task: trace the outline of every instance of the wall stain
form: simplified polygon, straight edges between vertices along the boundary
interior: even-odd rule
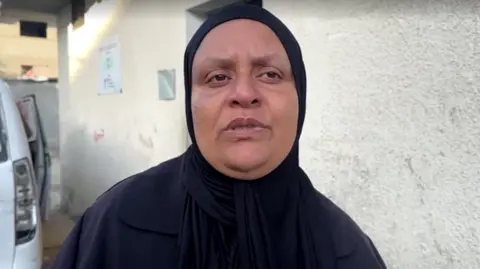
[[[452,124],[456,122],[457,120],[457,109],[458,108],[454,107],[449,110],[449,117],[450,121]]]
[[[138,135],[139,142],[140,141],[143,146],[149,149],[152,149],[153,147],[153,139],[152,141],[151,137],[144,137],[140,132]]]
[[[412,162],[412,157],[409,157],[405,159],[405,161],[409,170],[412,173],[410,174],[415,174],[415,170],[413,169]]]
[[[410,156],[405,159],[405,161],[409,170],[412,175],[414,175],[417,180],[416,185],[416,187],[419,191],[419,202],[423,205],[425,205],[425,201],[423,195],[426,189],[422,181],[420,176],[416,174],[414,167],[413,169],[412,161],[412,157]]]

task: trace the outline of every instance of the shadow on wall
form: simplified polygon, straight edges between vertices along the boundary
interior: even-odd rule
[[[66,214],[74,217],[79,216],[104,192],[116,183],[133,174],[140,172],[137,168],[142,167],[149,163],[149,157],[139,151],[133,150],[131,145],[122,145],[108,138],[107,134],[103,137],[95,137],[94,132],[84,125],[80,125],[72,129],[62,146],[61,163],[61,171],[62,199],[60,211]]]

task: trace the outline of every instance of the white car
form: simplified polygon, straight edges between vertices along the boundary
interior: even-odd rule
[[[42,268],[43,250],[41,232],[42,232],[37,183],[35,176],[35,167],[32,161],[31,151],[26,133],[26,127],[14,98],[8,86],[4,81],[0,80],[0,269],[38,269]]]

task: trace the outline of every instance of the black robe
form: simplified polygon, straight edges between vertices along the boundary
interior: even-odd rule
[[[183,163],[183,155],[122,181],[100,196],[78,221],[61,248],[51,269],[178,269],[177,238],[186,192],[179,177]],[[330,253],[317,253],[320,257],[333,255],[336,269],[382,269],[387,268],[371,240],[355,223],[350,217],[323,195],[317,192],[315,198],[305,202],[309,218],[319,229],[313,231],[314,237],[325,237],[324,241],[332,242]]]

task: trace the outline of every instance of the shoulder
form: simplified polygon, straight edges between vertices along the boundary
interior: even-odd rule
[[[96,201],[86,210],[84,217],[84,221],[91,219],[99,219],[103,222],[112,224],[120,222],[135,228],[156,232],[171,233],[176,233],[178,225],[176,216],[181,213],[181,203],[184,191],[180,178],[181,169],[183,160],[183,154],[181,156],[171,159],[140,173],[131,176],[117,183],[98,197]]]
[[[115,260],[116,248],[123,242],[128,244],[145,233],[138,233],[139,229],[143,231],[165,233],[174,233],[178,226],[173,215],[178,214],[181,208],[181,186],[177,173],[181,170],[182,156],[165,162],[121,181],[102,194],[84,213],[66,239],[58,253],[52,268],[112,268],[111,263]]]
[[[325,218],[330,232],[330,237],[334,246],[335,251],[337,258],[344,258],[343,263],[356,263],[363,265],[369,265],[364,268],[386,268],[386,267],[380,255],[369,237],[347,213],[322,194],[317,191],[314,199],[319,209],[323,212],[316,212],[317,218]]]
[[[347,255],[354,250],[365,235],[364,233],[354,220],[343,210],[334,203],[328,198],[319,192],[316,191],[315,202],[322,211],[321,215],[325,218],[330,229],[332,239],[335,246],[336,254],[342,256]]]
[[[162,185],[169,185],[178,176],[177,174],[180,170],[182,156],[181,156],[168,160],[148,169],[120,181],[112,186],[106,191],[98,197],[93,205],[96,205],[116,201],[127,189],[143,187],[150,187]]]

